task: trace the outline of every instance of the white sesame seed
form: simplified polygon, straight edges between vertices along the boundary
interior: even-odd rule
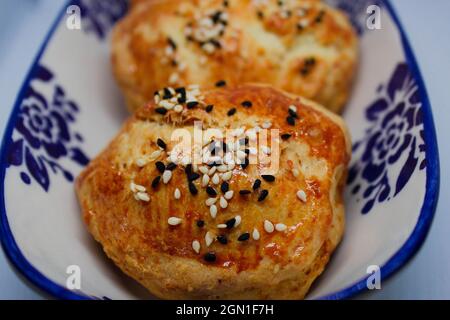
[[[297,107],[294,105],[290,105],[289,108],[289,110],[294,111],[292,112],[297,112]]]
[[[225,224],[221,224],[217,225],[217,228],[222,229],[226,229],[227,227],[227,225]]]
[[[309,22],[308,20],[304,18],[305,19],[301,19],[298,24],[302,27],[305,28],[309,26]]]
[[[179,78],[179,74],[175,72],[174,72],[170,75],[169,80],[169,84],[176,84],[178,82]]]
[[[227,191],[224,195],[225,199],[229,200],[233,198],[234,192],[233,190],[231,190]]]
[[[208,248],[212,243],[214,240],[214,235],[210,232],[208,231],[205,236],[205,241]]]
[[[217,198],[208,198],[205,202],[205,204],[209,207],[216,203],[217,202]]]
[[[155,159],[159,157],[161,155],[162,151],[161,150],[157,150],[153,152],[150,156],[151,159]]]
[[[206,53],[211,54],[215,51],[215,47],[212,43],[208,42],[209,43],[205,43],[202,47],[202,48]]]
[[[130,185],[130,189],[134,194],[136,191],[136,184],[133,182],[131,182]]]
[[[305,192],[303,190],[299,190],[296,194],[299,199],[303,202],[306,202],[307,201],[307,197]]]
[[[212,218],[216,218],[217,214],[217,209],[216,205],[211,205],[210,208],[210,214]]]
[[[172,47],[171,46],[167,46],[165,49],[165,53],[168,57],[169,56],[173,55],[174,51]]]
[[[194,240],[192,243],[192,247],[194,251],[198,254],[200,251],[201,246],[199,241],[198,240]]]
[[[232,171],[229,171],[225,173],[222,176],[222,180],[227,181],[231,179],[232,177]]]
[[[189,90],[198,90],[200,89],[200,85],[198,84],[190,84],[188,87]]]
[[[211,180],[213,184],[217,185],[218,183],[219,185],[220,180],[219,175],[216,173],[215,173]]]
[[[172,171],[168,170],[165,170],[162,176],[163,180],[163,183],[166,184],[169,182],[172,176]]]
[[[203,166],[201,167],[199,167],[199,171],[203,174],[208,174],[209,170],[207,167]]]
[[[241,160],[245,159],[246,155],[247,154],[243,151],[239,150],[236,152],[236,154],[239,160]]]
[[[235,227],[239,226],[242,220],[240,215],[237,215],[235,218],[235,222],[234,227]]]
[[[293,172],[294,177],[298,177],[300,173],[299,170],[295,169],[292,169],[292,174]]]
[[[178,104],[174,107],[174,111],[178,113],[181,113],[183,110],[183,106],[182,106]]]
[[[224,173],[225,172],[228,170],[228,166],[226,165],[221,165],[219,166],[218,166],[217,170],[220,172]]]
[[[178,154],[175,152],[173,152],[171,153],[169,158],[171,162],[176,163],[178,163]]]
[[[175,217],[170,217],[168,220],[168,224],[172,226],[175,226],[181,224],[182,220],[181,218]]]
[[[160,100],[159,106],[160,106],[168,110],[171,110],[174,106],[174,104],[166,100],[162,100],[161,102]]]
[[[255,227],[252,234],[252,236],[254,240],[259,240],[260,238],[260,234],[259,232]]]
[[[226,199],[224,197],[220,197],[220,202],[219,200],[220,207],[224,209],[228,207],[228,203]]]
[[[275,225],[275,229],[280,232],[284,231],[288,228],[287,227],[285,224],[279,223]]]
[[[140,200],[145,202],[149,202],[150,200],[150,198],[148,194],[144,192],[138,192],[136,195],[136,197]]]
[[[154,101],[156,104],[160,104],[158,103],[162,100],[161,99],[159,95],[155,95],[154,97]]]
[[[269,155],[271,154],[271,148],[266,146],[261,146],[261,149],[264,154]]]
[[[216,172],[217,168],[217,167],[214,166],[209,170],[208,175],[211,176]]]
[[[186,70],[187,66],[186,63],[180,63],[178,66],[178,70],[182,72],[182,71]]]
[[[176,188],[174,192],[174,195],[175,199],[180,199],[181,197],[181,190],[180,192],[179,188]]]
[[[274,231],[274,227],[273,223],[268,220],[265,220],[264,223],[264,228],[267,233],[272,233]]]
[[[134,184],[135,189],[140,192],[145,192],[146,190],[146,188],[144,186],[140,185]]]
[[[187,156],[184,156],[181,160],[181,164],[184,166],[186,166],[191,163],[191,159],[190,157],[186,155]]]
[[[273,124],[269,121],[265,121],[262,125],[262,128],[265,129],[269,129],[272,125]]]
[[[205,187],[207,186],[210,180],[210,177],[206,174],[204,174],[202,178],[202,186]]]
[[[136,161],[136,165],[140,167],[144,167],[148,162],[148,160],[143,158],[138,159]]]
[[[234,169],[235,165],[236,165],[234,161],[231,161],[228,165],[228,170],[231,171]]]

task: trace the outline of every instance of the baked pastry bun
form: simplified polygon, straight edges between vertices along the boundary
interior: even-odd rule
[[[350,156],[350,143],[345,125],[339,117],[307,99],[299,98],[265,86],[249,84],[235,87],[204,90],[194,87],[160,90],[154,100],[131,116],[115,139],[77,178],[76,189],[84,220],[89,230],[115,264],[158,297],[169,299],[302,299],[312,283],[321,273],[342,236],[344,227],[344,207],[342,195]]]
[[[135,110],[144,105],[152,96],[155,90],[164,86],[181,86],[192,83],[200,84],[203,88],[210,87],[223,80],[232,85],[251,82],[266,83],[313,100],[336,112],[340,112],[348,98],[357,61],[357,38],[350,23],[344,14],[317,0],[261,0],[140,0],[135,2],[128,15],[116,25],[112,40],[112,63],[115,76],[125,96],[129,110]]]

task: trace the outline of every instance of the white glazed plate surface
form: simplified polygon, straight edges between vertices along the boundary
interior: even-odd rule
[[[82,30],[68,30],[65,21],[66,4],[41,48],[19,93],[2,144],[0,171],[0,223],[3,248],[12,262],[31,282],[56,297],[72,299],[97,298],[123,299],[152,298],[146,290],[120,272],[106,256],[87,232],[82,222],[74,191],[73,181],[89,160],[99,152],[117,132],[127,115],[118,89],[111,73],[109,54],[109,33],[113,25],[126,11],[126,1],[78,0],[69,2],[82,8]],[[406,37],[389,3],[378,1],[328,0],[348,13],[360,36],[361,62],[353,94],[344,114],[353,138],[353,157],[346,194],[346,232],[343,240],[324,273],[313,286],[308,298],[343,299],[366,289],[367,268],[373,265],[380,266],[382,280],[402,267],[420,247],[430,227],[438,196],[439,180],[439,159],[431,110],[422,79]],[[375,2],[382,7],[382,29],[370,31],[365,27],[367,6]],[[81,268],[81,291],[66,290],[67,268],[72,264]]]

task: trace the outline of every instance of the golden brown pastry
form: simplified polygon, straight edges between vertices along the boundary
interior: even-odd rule
[[[348,98],[357,61],[357,38],[347,18],[339,11],[317,0],[226,0],[140,0],[135,2],[129,14],[115,27],[112,43],[112,60],[114,73],[123,92],[130,110],[135,110],[151,99],[155,90],[168,85],[175,87],[195,82],[203,87],[211,87],[219,81],[224,80],[230,85],[252,82],[267,83],[279,88],[314,100],[335,112],[340,112]]]
[[[299,299],[304,297],[313,281],[320,275],[344,232],[344,207],[342,195],[350,156],[350,143],[345,126],[340,118],[315,103],[265,86],[248,84],[232,88],[219,88],[206,91],[194,87],[160,90],[148,105],[138,110],[127,122],[119,134],[76,180],[76,189],[85,222],[95,239],[101,243],[107,255],[127,274],[138,281],[157,297],[169,299]],[[174,133],[194,133],[194,125],[203,129],[204,135],[196,138],[200,145],[192,144],[193,153],[188,157],[188,149],[180,148],[180,140],[174,139]],[[206,129],[228,130],[221,141],[217,132],[208,137]],[[271,165],[278,162],[278,169]]]

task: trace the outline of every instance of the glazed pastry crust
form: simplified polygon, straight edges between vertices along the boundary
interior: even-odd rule
[[[268,0],[266,5],[250,0],[229,0],[226,9],[222,0],[140,0],[135,2],[127,16],[115,26],[112,41],[112,63],[115,76],[125,96],[128,107],[133,111],[142,106],[152,97],[154,91],[166,85],[177,86],[194,83],[207,87],[222,79],[231,85],[252,82],[266,83],[313,100],[336,112],[340,112],[348,99],[358,58],[357,37],[350,23],[344,14],[317,0],[299,0],[285,1],[286,7],[279,7],[276,0]],[[223,29],[223,34],[213,38],[218,47],[212,52],[208,52],[187,29],[198,31],[201,19],[209,10],[226,12],[226,25]],[[169,37],[177,47],[173,53],[168,48]]]
[[[350,156],[350,142],[345,125],[340,118],[311,101],[264,86],[248,84],[232,88],[224,88],[202,91],[205,105],[214,105],[214,109],[208,114],[202,106],[178,114],[171,110],[164,116],[155,112],[156,104],[151,102],[131,116],[115,139],[77,178],[76,189],[84,220],[89,230],[115,264],[158,297],[168,299],[300,299],[304,297],[313,281],[320,275],[341,238],[344,230],[344,207],[342,195]],[[152,161],[140,168],[135,161],[160,149],[155,142],[159,137],[167,143],[167,151],[174,147],[169,141],[174,130],[180,128],[190,129],[194,120],[202,120],[205,127],[231,128],[252,127],[270,121],[273,129],[280,129],[280,135],[291,134],[290,138],[281,142],[280,165],[273,182],[262,181],[261,188],[245,196],[239,195],[239,190],[252,188],[254,181],[261,176],[261,165],[250,164],[246,169],[237,166],[228,185],[235,194],[225,210],[220,208],[214,220],[204,202],[210,197],[200,185],[201,178],[193,183],[199,188],[197,196],[190,193],[183,168],[176,168],[168,184],[160,183],[155,190],[150,187],[154,178],[160,174]],[[130,190],[131,181],[148,189],[150,202],[137,201]],[[227,236],[229,242],[225,245],[215,241],[208,248],[204,240],[206,231]],[[217,225],[238,215],[242,216],[242,224],[229,230],[217,229]],[[263,228],[264,220],[287,225],[287,231],[268,233]],[[298,118],[294,126],[287,124],[286,117],[290,105],[296,105]],[[238,237],[246,232],[252,233],[255,227],[260,231],[260,240],[237,241]],[[172,215],[183,219],[180,225],[170,226],[167,222]],[[212,251],[217,257],[215,262],[206,262],[203,255]],[[198,255],[192,248],[192,240],[198,240],[202,246]],[[303,203],[296,195],[297,190],[304,190],[308,199]],[[257,201],[262,189],[268,190],[269,194],[263,202]],[[241,101],[252,101],[252,108],[241,107]],[[182,192],[179,200],[174,199],[175,187]],[[236,105],[236,113],[228,117],[228,111]],[[206,224],[201,228],[195,223],[200,219]],[[159,159],[165,163],[167,155],[163,154]],[[220,195],[220,188],[210,184],[217,189]]]

